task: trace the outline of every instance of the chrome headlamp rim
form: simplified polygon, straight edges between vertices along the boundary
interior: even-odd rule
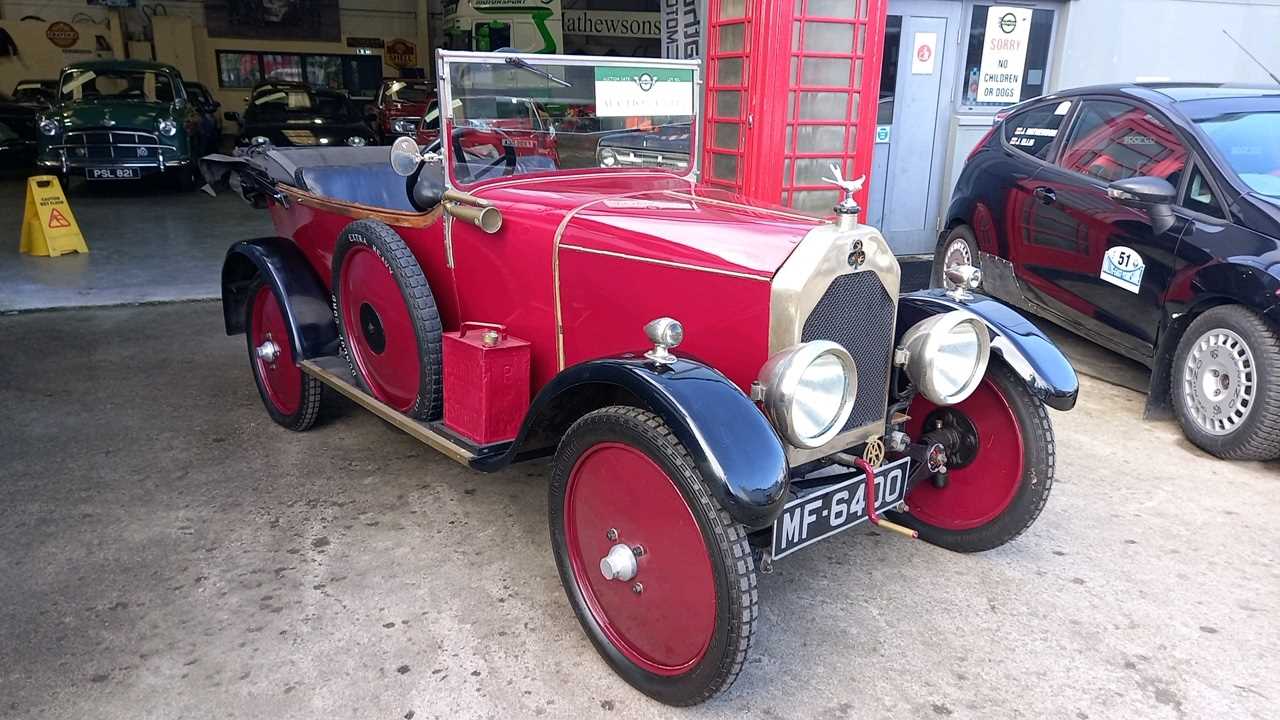
[[[168,118],[164,118],[158,121],[157,126],[158,131],[164,136],[169,137],[176,135],[178,128],[178,124],[173,120]]]
[[[969,311],[956,309],[921,320],[904,333],[900,347],[908,352],[908,358],[904,369],[912,383],[925,398],[940,406],[951,406],[964,401],[975,391],[985,376],[989,362],[991,345],[989,330],[981,318]],[[941,348],[954,330],[963,325],[971,326],[978,346],[977,353],[967,378],[956,390],[948,393],[937,385],[933,372],[933,363],[939,359]]]
[[[787,442],[796,447],[808,449],[821,447],[836,437],[844,428],[852,411],[857,394],[858,377],[856,363],[845,348],[831,341],[819,340],[796,344],[775,354],[763,366],[760,377],[763,388],[763,405],[766,414],[775,428]],[[844,392],[837,412],[828,426],[820,433],[810,436],[803,435],[797,431],[793,404],[797,388],[805,372],[816,362],[826,356],[836,357],[844,372]]]
[[[58,120],[51,118],[44,118],[39,122],[38,127],[42,134],[51,137],[57,135],[61,128],[61,124]]]

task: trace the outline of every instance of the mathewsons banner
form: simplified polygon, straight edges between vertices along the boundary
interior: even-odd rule
[[[596,116],[601,117],[649,116],[684,116],[693,114],[693,69],[617,67],[596,67],[595,74]]]
[[[977,90],[977,101],[983,103],[996,103],[1013,104],[1021,100],[1032,13],[1030,8],[1006,6],[990,6],[988,13]]]

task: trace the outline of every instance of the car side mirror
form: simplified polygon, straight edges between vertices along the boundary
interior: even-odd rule
[[[240,121],[240,113],[232,111],[228,111],[223,113],[224,120],[232,122],[239,123]]]
[[[1176,189],[1165,179],[1147,176],[1139,176],[1111,182],[1107,188],[1107,196],[1123,206],[1146,211],[1151,221],[1153,233],[1157,235],[1161,234],[1170,228],[1174,221],[1172,206],[1176,199]]]

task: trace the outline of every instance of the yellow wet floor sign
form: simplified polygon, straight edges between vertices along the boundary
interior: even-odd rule
[[[57,256],[73,252],[87,253],[88,249],[58,180],[55,176],[44,175],[28,178],[25,208],[20,243],[20,252],[36,256]]]

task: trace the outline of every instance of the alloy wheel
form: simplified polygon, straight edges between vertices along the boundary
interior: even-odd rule
[[[1214,328],[1200,336],[1187,354],[1182,370],[1182,388],[1183,398],[1193,420],[1202,431],[1217,436],[1227,435],[1235,431],[1247,418],[1255,403],[1258,385],[1256,365],[1252,351],[1246,341],[1234,331],[1224,328]]]

